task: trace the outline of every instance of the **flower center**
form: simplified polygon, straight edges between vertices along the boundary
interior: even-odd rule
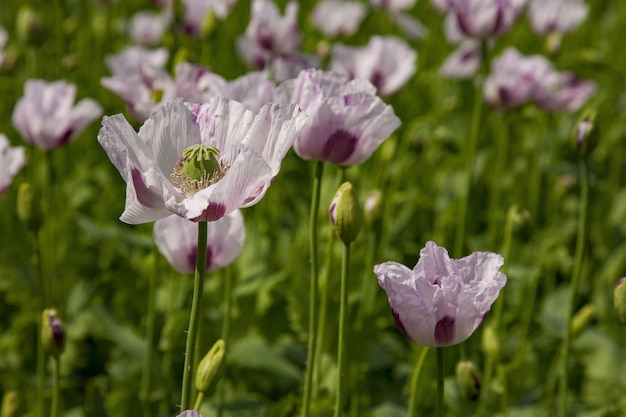
[[[193,145],[183,150],[182,155],[182,159],[177,162],[171,177],[174,184],[178,186],[185,195],[192,196],[198,191],[207,187],[217,182],[225,175],[229,168],[219,159],[220,153],[216,148],[204,145]]]

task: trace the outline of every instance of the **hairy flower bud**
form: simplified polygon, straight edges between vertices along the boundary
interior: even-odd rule
[[[29,232],[36,232],[41,226],[41,220],[42,218],[35,196],[33,189],[30,183],[22,183],[18,189],[17,202],[17,216]]]
[[[463,399],[477,400],[480,394],[481,383],[478,369],[474,363],[470,361],[462,361],[457,363],[455,373],[457,385]]]
[[[618,319],[622,324],[626,325],[626,285],[623,284],[626,280],[626,277],[621,277],[617,282],[614,288],[613,298],[614,306]]]
[[[355,240],[360,230],[362,221],[362,214],[358,198],[350,182],[346,182],[340,186],[331,203],[329,210],[329,217],[334,230],[338,237],[345,243],[350,243]]]
[[[195,383],[197,391],[201,392],[205,394],[210,394],[214,389],[221,376],[224,367],[225,357],[225,343],[222,339],[218,339],[209,351],[199,363],[196,372],[196,379]]]
[[[58,356],[63,353],[65,346],[65,332],[63,324],[59,318],[56,309],[47,309],[43,311],[42,316],[41,341],[46,351],[53,356]]]

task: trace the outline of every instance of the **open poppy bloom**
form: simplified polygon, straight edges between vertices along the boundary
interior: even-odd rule
[[[177,99],[163,105],[154,112],[137,133],[121,114],[104,117],[98,139],[127,184],[125,209],[119,219],[130,224],[141,224],[168,216],[172,213],[193,221],[215,221],[238,208],[252,206],[262,198],[274,177],[278,174],[283,159],[306,122],[308,116],[296,105],[265,104],[257,115],[245,108],[241,103],[224,98],[212,97],[204,104],[190,104]]]
[[[377,276],[379,284],[387,293],[389,303],[396,323],[401,331],[412,340],[421,345],[436,347],[454,345],[465,341],[481,323],[506,282],[506,276],[498,270],[504,263],[501,255],[489,252],[476,252],[458,260],[451,259],[446,249],[429,240],[421,251],[417,265],[412,270],[401,264],[394,262],[388,262],[375,266],[374,271]]]

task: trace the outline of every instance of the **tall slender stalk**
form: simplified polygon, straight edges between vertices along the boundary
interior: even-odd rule
[[[567,309],[565,332],[562,349],[561,366],[559,389],[559,416],[563,417],[567,416],[568,363],[571,344],[572,331],[571,326],[571,319],[574,312],[576,300],[582,269],[586,237],[586,224],[588,197],[588,177],[585,156],[580,156],[578,161],[580,181],[580,192],[579,209],[577,225],[577,234],[574,263],[572,274],[572,281],[570,284],[570,291]]]
[[[338,366],[337,393],[335,412],[335,417],[340,417],[345,403],[345,399],[347,376],[347,360],[346,353],[347,337],[348,294],[348,273],[350,257],[350,243],[344,243],[342,255],[341,275],[340,296],[339,330],[338,343]]]
[[[438,417],[444,417],[444,385],[445,381],[444,356],[444,348],[439,346],[440,347],[436,347],[437,357],[437,392],[436,415]]]
[[[206,267],[207,237],[207,222],[198,222],[198,235],[197,252],[193,294],[192,305],[189,325],[186,344],[181,399],[181,411],[190,410],[193,371],[192,368],[194,361],[197,335],[201,317],[202,298],[204,285],[204,278]]]
[[[221,339],[225,342],[226,349],[225,358],[228,351],[231,319],[232,299],[232,279],[231,268],[227,267],[223,272],[224,283],[223,318],[221,334]],[[224,409],[225,393],[225,381],[223,380],[219,383],[217,417],[222,417]]]
[[[317,332],[317,310],[318,288],[318,273],[317,222],[320,200],[321,185],[323,172],[323,162],[319,161],[315,161],[315,165],[313,183],[309,226],[310,240],[309,244],[310,248],[310,263],[311,261],[310,276],[309,309],[308,349],[302,408],[302,417],[308,417],[310,408],[310,399],[312,390],[314,369],[315,369],[315,360]]]
[[[155,294],[157,267],[158,251],[156,246],[153,242],[152,251],[152,269],[149,277],[148,290],[148,303],[146,317],[146,332],[144,342],[144,354],[142,368],[141,393],[141,398],[145,417],[152,417],[152,413],[150,405],[150,395],[152,368],[153,346],[155,318]]]
[[[428,352],[430,349],[426,346],[420,346],[421,349],[418,358],[416,362],[411,376],[410,389],[409,406],[408,417],[418,417],[418,395],[419,383],[421,372],[422,367]]]
[[[52,383],[52,393],[51,410],[50,417],[59,417],[59,406],[60,384],[60,355],[53,355],[53,360]]]

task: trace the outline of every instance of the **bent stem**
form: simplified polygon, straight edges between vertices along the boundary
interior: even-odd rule
[[[436,347],[437,357],[437,392],[436,415],[438,417],[444,417],[444,383],[445,379],[444,360],[444,352],[443,347]]]
[[[418,388],[421,372],[422,367],[428,352],[429,348],[425,346],[422,346],[411,377],[409,407],[408,417],[418,417],[418,406],[417,402],[418,398]]]
[[[310,216],[310,240],[309,244],[310,248],[310,280],[309,313],[308,346],[307,361],[302,408],[302,417],[308,417],[310,408],[310,400],[312,389],[315,364],[317,331],[317,310],[318,288],[318,259],[317,236],[317,222],[320,200],[320,196],[323,168],[323,163],[320,161],[315,161],[315,166],[313,182]]]
[[[583,156],[579,157],[580,193],[580,208],[577,225],[577,237],[575,251],[575,257],[572,274],[572,281],[570,285],[570,291],[567,309],[565,332],[563,343],[563,348],[561,362],[561,368],[559,386],[559,417],[565,417],[567,414],[567,394],[568,372],[568,362],[572,337],[571,320],[575,307],[576,297],[578,290],[584,256],[584,252],[586,237],[586,221],[588,197],[588,180],[586,162]]]
[[[202,297],[204,284],[204,276],[206,268],[207,236],[207,222],[198,222],[198,231],[197,252],[193,294],[192,305],[186,344],[181,399],[181,411],[190,410],[192,379],[194,359],[197,336],[201,314]]]
[[[340,298],[339,328],[338,345],[338,365],[337,396],[335,410],[335,417],[341,416],[345,400],[345,395],[346,389],[345,384],[347,380],[346,376],[347,370],[346,346],[347,342],[347,321],[348,299],[347,294],[348,274],[350,251],[350,243],[345,243],[343,247],[341,273]]]

